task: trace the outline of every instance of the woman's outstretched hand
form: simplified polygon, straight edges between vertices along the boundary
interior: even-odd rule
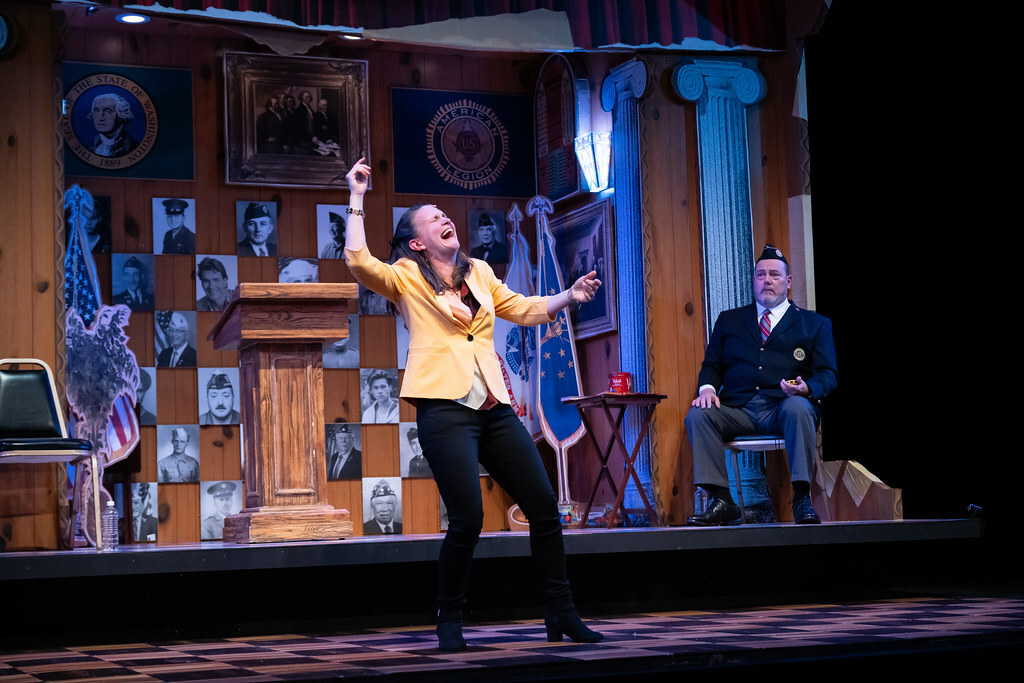
[[[602,283],[597,277],[596,270],[591,272],[579,278],[571,287],[569,291],[570,299],[578,303],[583,303],[592,301]]]
[[[354,196],[360,196],[366,193],[371,169],[365,162],[365,157],[358,160],[351,168],[346,177],[350,191]]]

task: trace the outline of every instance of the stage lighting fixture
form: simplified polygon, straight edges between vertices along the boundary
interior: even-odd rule
[[[125,13],[117,16],[117,21],[128,24],[141,24],[146,23],[150,20],[149,17],[143,15],[132,13]]]

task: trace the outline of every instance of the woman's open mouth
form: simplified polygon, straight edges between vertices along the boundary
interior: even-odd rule
[[[449,227],[444,230],[440,235],[443,240],[446,240],[452,237],[455,233],[454,229]]]

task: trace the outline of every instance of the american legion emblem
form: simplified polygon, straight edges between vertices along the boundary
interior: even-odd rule
[[[509,133],[493,109],[468,98],[444,104],[437,110],[426,129],[427,151],[431,163],[442,178],[451,183],[467,190],[473,190],[493,183],[499,176],[509,161]]]

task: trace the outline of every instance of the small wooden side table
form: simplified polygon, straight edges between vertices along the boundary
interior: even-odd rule
[[[595,395],[562,398],[562,402],[576,407],[601,460],[601,467],[580,522],[582,527],[586,526],[602,477],[607,478],[616,497],[608,523],[608,529],[614,525],[615,511],[622,510],[624,526],[630,523],[623,501],[624,492],[632,475],[653,526],[661,526],[657,512],[648,499],[641,482],[635,471],[635,461],[647,432],[657,404],[665,399],[666,395],[646,393],[615,393],[607,392]],[[623,438],[621,428],[626,411],[630,407],[639,408],[642,416],[641,425],[635,444],[630,451]],[[587,417],[587,409],[599,409],[605,416],[613,434],[603,450]],[[618,486],[608,469],[608,461],[615,443],[619,445],[625,457],[625,468]]]

